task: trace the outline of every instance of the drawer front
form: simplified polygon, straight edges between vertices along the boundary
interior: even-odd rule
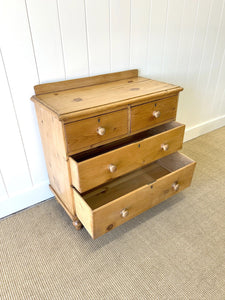
[[[78,121],[71,123],[65,124],[65,134],[67,142],[67,149],[69,154],[76,153],[84,149],[87,149],[99,144],[101,144],[106,141],[120,137],[126,135],[128,132],[128,116],[127,109],[118,111],[98,116],[91,118]]]
[[[179,96],[174,96],[172,97],[171,97],[155,101],[132,107],[131,110],[131,132],[136,132],[140,131],[144,129],[150,128],[163,123],[168,122],[172,120],[175,120],[176,116],[178,97]]]
[[[195,166],[195,162],[191,161],[184,166],[168,174],[164,175],[150,184],[147,184],[126,194],[95,209],[92,209],[80,195],[78,192],[74,191],[76,210],[76,214],[88,231],[89,233],[94,239],[106,233],[112,229],[122,224],[170,197],[187,187],[191,184],[193,173]],[[186,156],[176,153],[180,161]],[[176,160],[171,164],[176,165]],[[166,163],[169,167],[170,162]],[[179,184],[179,190],[176,189]]]
[[[142,140],[103,154],[83,161],[78,163],[71,158],[70,157],[70,162],[72,178],[72,184],[78,191],[83,192],[87,191],[110,180],[118,177],[148,164],[156,160],[179,150],[182,146],[185,125],[173,122],[177,127],[144,139]]]

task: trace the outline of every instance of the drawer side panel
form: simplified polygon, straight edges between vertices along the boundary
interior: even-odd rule
[[[79,219],[91,236],[94,237],[93,228],[93,213],[91,209],[79,193],[74,189],[73,188],[74,197],[76,205],[76,214]]]
[[[61,122],[56,119],[49,111],[45,110],[42,106],[35,102],[35,107],[43,146],[45,158],[50,184],[56,193],[63,204],[69,212],[74,217],[75,213],[74,201],[71,186],[71,180],[69,168],[69,162],[67,161],[65,141],[64,138],[63,126]]]

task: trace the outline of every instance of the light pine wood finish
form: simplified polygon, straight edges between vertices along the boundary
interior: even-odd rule
[[[76,207],[78,217],[84,225],[90,234],[94,239],[102,235],[161,202],[187,187],[191,184],[194,169],[196,163],[190,159],[178,153],[172,154],[174,162],[174,171],[170,173],[170,167],[171,163],[170,156],[163,158],[163,168],[160,160],[144,168],[126,176],[110,184],[101,187],[81,197],[79,193],[74,190]],[[179,183],[179,188],[177,191],[173,188],[173,183]],[[168,160],[168,170],[167,167],[167,158]]]
[[[128,134],[128,116],[127,109],[122,110],[94,117],[71,123],[65,124],[65,133],[66,135],[68,152],[69,154],[79,152],[77,151],[82,151],[82,148],[92,147],[97,144],[117,138],[121,137]]]
[[[61,122],[54,117],[51,113],[38,104],[36,104],[35,107],[42,141],[49,178],[50,184],[54,193],[57,199],[61,199],[61,201],[65,207],[70,217],[75,215],[75,209],[73,196],[71,188],[71,178],[66,149],[63,126]]]
[[[175,96],[167,98],[161,100],[147,103],[135,106],[131,108],[131,132],[135,132],[143,130],[157,125],[157,124],[161,124],[167,122],[169,121],[167,120],[175,120],[176,116],[177,106],[178,100],[178,96]]]
[[[148,101],[163,98],[172,95],[177,95],[182,89],[181,87],[166,83],[152,80],[147,78],[138,77],[135,70],[130,73],[125,70],[124,75],[121,71],[117,79],[116,75],[111,77],[115,80],[108,83],[107,79],[103,85],[104,78],[107,78],[107,74],[101,77],[101,84],[93,83],[96,81],[91,78],[84,78],[80,88],[78,84],[73,87],[69,83],[68,87],[65,87],[66,81],[63,83],[66,90],[58,90],[51,92],[47,89],[45,94],[41,94],[37,86],[36,91],[36,95],[31,98],[33,101],[37,101],[45,106],[57,115],[59,119],[69,123],[74,118],[90,114],[98,114],[105,110],[118,110],[129,104],[138,104],[142,101],[146,101],[146,96]],[[87,86],[82,86],[87,81],[91,81],[93,85]],[[123,80],[122,78],[126,78],[126,74],[132,75],[134,76]]]
[[[137,70],[120,72],[35,86],[36,95],[31,98],[35,105],[43,145],[50,183],[50,187],[58,201],[73,221],[74,226],[78,231],[83,225],[94,239],[98,237],[164,200],[190,185],[195,164],[192,160],[176,152],[182,145],[184,130],[184,125],[175,122],[178,98],[181,87],[137,76]]]
[[[88,154],[83,158],[78,156],[78,160],[76,162],[76,157],[70,157],[70,161],[72,181],[73,186],[80,192],[84,192],[104,183],[148,164],[160,158],[170,154],[178,150],[182,147],[184,131],[185,126],[176,122],[172,122],[147,131],[145,134],[138,135],[124,141],[121,141],[122,147],[117,143],[115,150],[109,151],[110,147],[105,147],[105,153],[103,148],[92,152],[95,153],[89,153],[89,159]],[[163,150],[163,146],[167,145],[167,150]]]
[[[90,86],[104,83],[109,82],[111,82],[124,79],[128,79],[132,77],[137,77],[138,75],[138,70],[136,69],[132,69],[134,70],[131,70],[106,74],[89,77],[81,78],[70,80],[56,82],[36,85],[34,88],[36,95],[37,95],[56,92],[63,91],[70,89],[74,89],[77,88]]]

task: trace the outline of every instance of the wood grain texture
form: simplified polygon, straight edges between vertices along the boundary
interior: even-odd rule
[[[77,219],[77,217],[73,214],[71,212],[64,203],[61,199],[57,193],[51,185],[49,185],[50,190],[51,190],[55,197],[55,198],[59,204],[60,204],[71,219],[73,221]]]
[[[80,192],[84,192],[104,183],[148,164],[160,158],[170,154],[180,149],[182,146],[184,131],[184,125],[174,122],[173,122],[148,131],[140,141],[138,137],[136,142],[135,138],[134,138],[124,146],[120,147],[119,143],[117,144],[117,148],[114,150],[99,154],[95,151],[97,156],[77,162],[74,158],[70,158],[72,182],[73,186]],[[117,169],[115,172],[111,173],[109,169],[110,164],[115,165]],[[166,152],[161,149],[162,144],[168,144],[169,148]]]
[[[120,73],[116,73],[114,79],[114,81],[103,84],[98,84],[90,86],[67,90],[54,93],[48,93],[36,96],[34,99],[38,101],[50,109],[58,115],[60,120],[67,120],[74,117],[77,114],[83,113],[82,111],[86,110],[91,111],[100,109],[104,106],[113,108],[118,107],[118,105],[129,104],[133,103],[138,99],[139,102],[141,97],[149,97],[149,99],[156,97],[160,98],[166,95],[176,94],[183,89],[178,86],[141,77],[132,77],[129,79],[120,80]]]
[[[42,108],[37,102],[35,105],[42,141],[50,183],[51,186],[57,196],[61,201],[66,208],[69,213],[73,216],[75,215],[75,211],[73,195],[71,187],[71,181],[69,165],[66,153],[66,149],[63,126],[62,123],[52,116],[47,110]]]
[[[128,220],[132,217],[147,209],[141,201],[147,201],[142,197],[143,190],[151,184],[159,179],[165,178],[170,173],[171,163],[175,166],[173,172],[188,166],[192,161],[177,154],[174,160],[168,158],[160,163],[159,161],[149,165],[152,162],[181,148],[185,126],[175,122],[167,123],[175,119],[179,91],[183,89],[173,85],[136,76],[129,78],[83,87],[38,95],[31,98],[35,102],[45,153],[51,187],[59,201],[71,218],[79,217],[73,225],[78,229],[82,226],[80,220],[94,239],[97,237]],[[122,207],[118,213],[117,206],[119,200],[124,205],[129,203],[130,196],[134,199],[142,199],[137,203],[133,203],[132,215],[127,207]],[[185,187],[180,177],[179,182],[175,181],[170,184],[172,191],[168,197],[179,190]],[[153,198],[152,203],[159,198],[158,202],[165,200],[168,192],[162,187]],[[84,115],[76,115],[77,119],[63,119],[64,115],[83,111]],[[108,106],[112,103],[115,110],[108,112]],[[135,133],[149,128],[153,128],[147,132]],[[85,159],[81,155],[92,155],[92,157]],[[77,160],[67,156],[76,154]],[[72,184],[79,190],[72,192]],[[96,114],[90,117],[90,109]],[[99,106],[104,114],[99,114]],[[97,156],[91,154],[92,147],[94,152]],[[108,150],[104,152],[100,146]],[[166,95],[171,97],[160,98]],[[115,148],[110,150],[110,145]],[[106,184],[107,180],[112,182]],[[112,218],[117,220],[112,222]],[[155,128],[158,124],[162,125]]]
[[[93,213],[91,209],[88,205],[83,199],[81,195],[74,189],[73,188],[74,197],[76,205],[76,213],[79,219],[89,233],[93,231]]]
[[[109,141],[114,138],[118,138],[128,134],[128,113],[126,109],[90,118],[71,123],[64,125],[67,143],[67,149],[68,153],[75,153],[85,148],[89,148],[97,145],[104,142]],[[105,128],[105,134],[100,136],[97,132],[98,128]]]
[[[174,182],[179,182],[179,191],[180,191],[189,186],[191,182],[195,164],[191,159],[183,158],[183,167],[180,163],[180,167],[171,173],[167,170],[156,163],[147,167],[142,170],[142,174],[140,179],[140,170],[124,177],[122,182],[118,180],[107,187],[104,193],[104,186],[98,189],[95,195],[93,191],[91,196],[86,195],[83,197],[75,197],[76,205],[82,207],[77,216],[80,218],[92,220],[93,224],[87,230],[94,239],[106,233],[110,230],[120,225],[150,208],[169,198],[177,192],[173,190],[172,186]],[[121,212],[123,209],[127,209],[129,213],[127,217],[123,218],[121,216]],[[182,154],[177,154],[177,160],[182,160]],[[133,188],[129,193],[126,189],[129,185]],[[121,190],[123,190],[123,186],[127,194],[121,195]],[[139,179],[139,186],[138,188],[136,175]],[[128,180],[124,179],[127,177],[129,178]],[[93,214],[90,209],[92,208]]]
[[[138,75],[138,70],[136,69],[132,69],[134,70],[129,70],[120,72],[110,73],[88,77],[74,79],[50,83],[36,85],[34,88],[36,96],[37,95],[62,91],[83,87],[85,87],[99,84],[130,78],[139,76]]]
[[[169,121],[170,120],[175,120],[176,116],[178,97],[179,96],[174,96],[172,97],[166,98],[161,100],[144,104],[135,106],[131,108],[131,131],[134,132],[146,129],[154,126],[154,125]],[[160,112],[160,116],[155,118],[154,113],[155,112]]]

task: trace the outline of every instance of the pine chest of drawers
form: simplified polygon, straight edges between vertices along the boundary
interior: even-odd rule
[[[185,126],[175,121],[177,108],[178,96],[182,88],[177,86],[140,77],[136,69],[122,72],[46,84],[35,86],[36,95],[31,98],[35,105],[50,182],[50,187],[58,201],[63,207],[72,220],[75,227],[79,230],[83,224],[93,239],[98,237],[172,196],[190,185],[195,167],[195,162],[189,158],[177,152],[182,146]]]

